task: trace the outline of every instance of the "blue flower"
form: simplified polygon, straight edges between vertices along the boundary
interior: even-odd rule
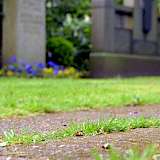
[[[17,74],[18,72],[19,74],[23,72],[24,71],[20,68],[18,68],[17,70]]]
[[[8,70],[15,72],[16,72],[16,67],[13,65],[9,65],[8,68]]]
[[[45,67],[46,66],[42,63],[39,63],[35,66],[39,69],[44,69]]]
[[[25,67],[26,70],[28,70],[32,69],[32,66],[29,64],[28,63]]]
[[[32,72],[32,66],[28,64],[25,66],[26,73],[27,72],[29,74],[33,73]]]
[[[48,63],[49,67],[56,69],[59,69],[59,65],[54,62],[50,61]]]
[[[58,75],[59,71],[59,69],[54,69],[54,75]]]
[[[38,74],[36,70],[32,70],[31,75],[33,76],[37,76],[37,74]]]

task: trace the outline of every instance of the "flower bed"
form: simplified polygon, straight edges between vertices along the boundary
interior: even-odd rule
[[[74,68],[75,67],[69,67],[65,68],[64,66],[61,66],[55,63],[50,61],[49,63],[48,61],[47,68],[44,64],[40,63],[34,65],[26,64],[20,64],[14,63],[9,65],[5,65],[0,71],[0,76],[3,77],[3,76],[8,77],[15,77],[13,76],[20,77],[26,77],[31,78],[35,77],[48,78],[80,78],[82,75],[82,73]]]

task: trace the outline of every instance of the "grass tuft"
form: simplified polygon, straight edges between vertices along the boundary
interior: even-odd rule
[[[132,129],[141,128],[160,128],[160,119],[152,118],[148,118],[140,117],[138,118],[114,118],[107,120],[103,120],[96,122],[90,122],[79,124],[71,124],[67,129],[43,134],[41,133],[35,133],[31,135],[25,134],[20,135],[16,135],[13,131],[10,133],[5,133],[3,137],[3,142],[6,142],[8,145],[13,144],[32,144],[44,142],[51,140],[55,140],[64,139],[64,138],[76,136],[78,132],[84,133],[80,136],[90,136],[107,133],[120,132],[124,132]]]
[[[160,156],[156,156],[157,149],[156,145],[149,145],[149,146],[145,148],[143,152],[140,151],[136,148],[128,150],[124,153],[123,154],[113,149],[110,149],[109,151],[109,155],[107,159],[105,159],[95,150],[92,151],[93,158],[96,160],[158,160],[160,157]],[[156,157],[158,158],[155,158]]]

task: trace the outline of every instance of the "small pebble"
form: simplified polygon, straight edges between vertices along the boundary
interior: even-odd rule
[[[78,137],[84,136],[84,135],[83,131],[79,131],[75,133],[75,136]]]
[[[160,160],[160,154],[155,155],[153,156],[153,160]]]
[[[62,148],[66,146],[64,145],[61,145],[57,147]]]
[[[5,149],[3,147],[0,147],[0,152],[1,152]]]
[[[103,145],[102,148],[105,149],[111,149],[111,144],[107,143]]]
[[[6,142],[2,142],[1,144],[0,142],[0,147],[6,147],[8,143]]]
[[[39,146],[32,146],[32,148],[39,148]]]

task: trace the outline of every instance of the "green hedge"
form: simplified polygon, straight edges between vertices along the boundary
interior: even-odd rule
[[[74,57],[76,50],[73,45],[72,42],[69,41],[62,37],[53,37],[48,40],[47,47],[48,51],[52,53],[52,59],[53,61],[65,66],[73,65]]]

